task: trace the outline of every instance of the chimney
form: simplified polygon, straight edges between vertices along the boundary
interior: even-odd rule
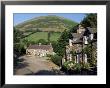
[[[41,44],[42,43],[39,43],[39,47]]]
[[[50,45],[52,45],[51,42]]]

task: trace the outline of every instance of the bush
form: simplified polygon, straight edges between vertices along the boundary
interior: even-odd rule
[[[63,67],[65,69],[69,70],[74,68],[74,62],[72,61],[66,61],[68,62],[64,62]]]
[[[82,64],[76,63],[75,62],[74,70],[81,71],[82,67]]]
[[[68,62],[64,62],[62,69],[63,67],[63,71],[67,72],[67,74],[85,74],[83,75],[88,74],[88,72],[90,69],[90,64],[88,63],[82,64],[84,63],[74,63],[74,61],[66,61]]]
[[[51,56],[51,60],[57,65],[60,66],[61,64],[62,56],[58,56],[56,53],[55,55]]]
[[[83,63],[83,69],[88,70],[90,69],[90,64],[89,63],[85,63],[84,65]]]
[[[52,55],[50,54],[46,54],[47,57],[52,57]]]

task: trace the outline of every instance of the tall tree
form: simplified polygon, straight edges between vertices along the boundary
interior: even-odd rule
[[[95,13],[89,13],[91,14],[86,14],[86,16],[81,22],[81,24],[85,27],[91,27],[96,28],[97,26],[97,14]]]
[[[18,43],[20,40],[22,33],[18,30],[14,28],[14,43]]]
[[[56,47],[57,49],[56,50],[58,54],[58,55],[63,56],[65,53],[65,46],[68,45],[69,39],[70,38],[72,37],[70,33],[70,29],[69,31],[67,30],[66,30],[63,32],[62,33],[59,39]]]

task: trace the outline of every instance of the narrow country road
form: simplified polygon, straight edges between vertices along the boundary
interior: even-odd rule
[[[14,75],[55,75],[60,74],[58,73],[60,68],[52,62],[49,60],[47,60],[47,57],[43,57],[29,56],[25,56],[27,55],[19,57],[20,63],[19,61],[19,65],[14,71]]]

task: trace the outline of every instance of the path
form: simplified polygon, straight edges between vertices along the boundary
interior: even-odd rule
[[[49,60],[47,60],[47,57],[43,57],[29,56],[25,56],[27,55],[23,56],[19,57],[19,58],[21,61],[19,64],[18,68],[15,69],[15,73],[13,74],[18,75],[55,75],[60,73],[58,73],[59,71],[59,67]],[[57,70],[52,70],[55,69]]]

